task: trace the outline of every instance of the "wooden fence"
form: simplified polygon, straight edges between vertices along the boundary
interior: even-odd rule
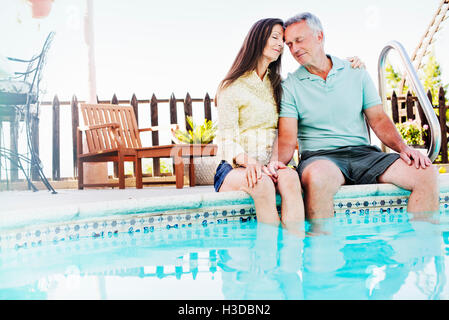
[[[115,94],[110,100],[100,100],[97,98],[98,103],[126,104],[133,106],[138,123],[139,121],[139,109],[141,114],[149,118],[151,126],[159,126],[159,117],[158,106],[162,104],[167,104],[170,112],[170,124],[178,124],[177,107],[177,103],[182,103],[184,107],[184,117],[193,116],[192,102],[202,103],[204,108],[204,117],[209,120],[212,120],[212,114],[211,105],[213,101],[206,92],[205,98],[193,99],[188,92],[184,99],[177,99],[173,93],[169,99],[157,99],[154,93],[150,99],[137,99],[136,95],[133,95],[130,100],[118,100]],[[76,158],[77,154],[76,133],[76,129],[79,125],[78,103],[85,101],[78,101],[77,96],[72,97],[71,101],[60,101],[56,94],[52,101],[43,102],[39,105],[43,108],[51,107],[52,117],[52,142],[51,180],[56,181],[61,180],[61,157],[60,148],[61,144],[60,131],[61,126],[60,111],[62,106],[70,106],[71,110],[72,147],[73,169],[73,176],[77,178],[77,163]],[[391,98],[387,98],[391,101],[393,122],[398,123],[415,119],[423,125],[428,124],[418,100],[410,92],[404,96],[398,96],[394,91]],[[441,158],[438,163],[448,163],[447,133],[449,128],[446,124],[446,111],[449,107],[445,105],[445,92],[443,88],[439,88],[439,104],[433,108],[437,113],[441,125],[442,139],[442,147],[440,152]],[[39,153],[39,119],[33,120],[32,133],[34,147]],[[11,168],[10,181],[18,181],[18,172],[13,157],[11,160]],[[160,176],[160,165],[159,161],[153,161],[153,176]],[[159,145],[159,132],[152,132],[151,140],[153,145]],[[13,129],[11,129],[11,146],[17,146],[18,142],[18,138]],[[38,180],[38,173],[32,171],[32,180]],[[430,136],[424,138],[427,148],[430,142]],[[432,96],[429,90],[428,97],[432,102]],[[190,127],[186,121],[185,127]]]
[[[391,100],[392,117],[393,123],[402,123],[408,120],[417,120],[421,126],[428,125],[428,123],[420,103],[416,97],[412,95],[410,91],[405,95],[399,96],[393,91],[391,98],[388,99]],[[441,158],[437,159],[436,163],[448,163],[448,140],[447,136],[449,129],[447,125],[446,111],[449,107],[446,105],[445,92],[442,86],[440,87],[438,93],[438,105],[433,107],[436,113],[440,124],[442,137],[440,153]],[[430,128],[427,135],[423,137],[426,149],[430,147]],[[429,101],[433,101],[432,93],[428,90],[427,94]]]
[[[173,93],[169,99],[158,99],[154,93],[150,99],[137,99],[135,94],[128,100],[118,100],[115,93],[111,100],[99,100],[97,96],[97,103],[125,104],[130,105],[134,108],[137,121],[139,124],[139,108],[142,116],[142,114],[148,115],[151,126],[159,126],[159,115],[158,106],[162,104],[168,104],[169,112],[170,124],[178,124],[177,107],[178,103],[182,103],[184,107],[184,117],[193,116],[193,111],[192,104],[200,102],[204,105],[204,119],[212,120],[212,112],[211,105],[213,101],[207,92],[204,98],[192,98],[188,92],[184,99],[176,98]],[[73,176],[77,178],[77,163],[76,159],[77,155],[76,130],[79,125],[79,117],[78,104],[86,101],[78,101],[77,97],[74,95],[70,101],[60,101],[56,94],[51,102],[45,101],[40,103],[41,108],[51,107],[52,117],[52,144],[51,179],[55,181],[61,180],[61,159],[60,148],[61,144],[60,131],[60,111],[62,106],[70,106],[71,110],[72,147],[73,169]],[[37,120],[35,125],[32,128],[32,136],[35,149],[39,155],[39,124]],[[10,166],[11,168],[10,181],[18,181],[18,171],[15,159],[10,159]],[[160,164],[159,159],[154,159],[153,164],[153,176],[160,176]],[[151,132],[151,138],[152,146],[159,145],[159,132]],[[11,128],[10,142],[11,140],[11,146],[17,146],[18,142],[18,137]],[[38,174],[32,170],[31,175],[33,181],[39,180]],[[185,127],[189,129],[189,124],[185,120]],[[146,105],[140,107],[138,105]]]

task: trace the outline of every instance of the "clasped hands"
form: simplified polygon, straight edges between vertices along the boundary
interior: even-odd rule
[[[262,177],[264,174],[270,177],[275,184],[278,180],[278,175],[277,171],[287,168],[285,164],[279,161],[270,161],[267,165],[263,165],[259,163],[251,163],[245,165],[245,174],[248,186],[253,189],[257,183]]]

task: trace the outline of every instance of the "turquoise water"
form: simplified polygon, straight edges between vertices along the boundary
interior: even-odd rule
[[[233,299],[449,299],[448,277],[449,273],[449,224],[443,220],[444,215],[417,218],[405,213],[382,214],[374,221],[350,219],[346,217],[327,219],[313,226],[307,224],[304,229],[299,226],[277,227],[257,223],[253,220],[242,222],[236,221],[144,232],[105,234],[92,237],[46,243],[25,248],[3,249],[0,253],[0,299]]]

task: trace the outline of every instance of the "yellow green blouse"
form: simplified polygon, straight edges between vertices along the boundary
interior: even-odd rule
[[[247,73],[239,78],[226,88],[221,90],[218,96],[217,106],[218,108],[218,130],[217,134],[218,154],[219,159],[225,160],[236,168],[235,157],[243,152],[263,164],[267,164],[271,155],[272,144],[276,136],[276,132],[278,121],[278,113],[270,81],[268,77],[268,71],[262,81],[254,70]]]

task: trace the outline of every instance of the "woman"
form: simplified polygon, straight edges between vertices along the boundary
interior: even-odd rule
[[[258,221],[271,224],[298,222],[304,222],[304,209],[299,178],[297,172],[281,163],[277,178],[271,177],[266,165],[270,159],[272,146],[276,136],[279,109],[282,93],[280,70],[282,65],[280,57],[283,51],[283,20],[270,18],[257,21],[250,30],[229,72],[218,88],[216,103],[218,107],[218,157],[222,160],[217,168],[214,180],[215,191],[220,192],[242,190],[250,194],[254,201]],[[276,191],[280,194],[282,199],[281,212],[281,220],[276,208]],[[352,66],[361,64],[356,59]]]

